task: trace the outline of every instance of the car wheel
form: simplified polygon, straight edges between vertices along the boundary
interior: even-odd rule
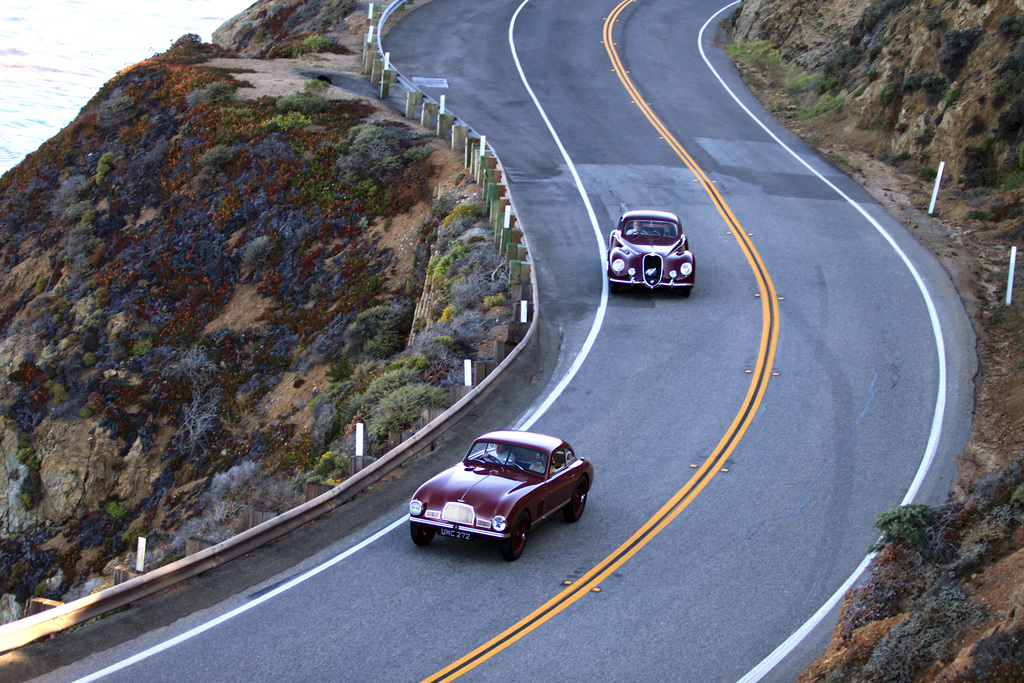
[[[504,558],[509,561],[515,561],[520,557],[525,547],[530,527],[530,519],[528,513],[523,512],[518,517],[512,529],[510,537],[501,543],[501,553]]]
[[[435,534],[435,529],[416,524],[410,524],[410,531],[413,542],[418,546],[426,546],[430,544]]]
[[[573,523],[579,520],[583,513],[586,504],[589,485],[586,477],[582,477],[579,481],[568,504],[562,509],[563,517],[566,522]]]

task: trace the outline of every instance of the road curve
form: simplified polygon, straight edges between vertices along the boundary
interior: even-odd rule
[[[586,515],[573,527],[555,522],[534,533],[520,562],[504,563],[491,545],[437,541],[426,549],[411,545],[397,504],[368,526],[389,531],[353,551],[361,537],[348,539],[264,585],[44,678],[71,681],[154,647],[163,648],[110,673],[105,680],[170,677],[180,680],[427,680],[531,615],[608,560],[702,472],[701,488],[636,552],[552,617],[512,637],[461,672],[464,680],[740,680],[820,608],[859,565],[875,536],[874,517],[904,500],[933,437],[940,362],[932,320],[939,319],[947,378],[941,436],[916,499],[942,503],[969,427],[974,338],[952,285],[933,257],[854,183],[766,117],[707,34],[702,46],[721,79],[768,128],[756,124],[703,62],[698,36],[722,3],[654,0],[626,4],[434,0],[405,17],[384,39],[393,61],[406,77],[445,77],[450,110],[487,136],[505,166],[521,219],[529,230],[549,345],[555,335],[561,351],[546,388],[554,387],[586,343],[601,303],[603,270],[591,223],[572,173],[529,93],[545,112],[605,233],[622,208],[654,207],[676,211],[685,221],[698,264],[697,289],[689,299],[642,293],[613,296],[585,361],[569,386],[531,428],[564,436],[596,464],[597,476]],[[822,650],[833,624],[828,621],[766,675],[765,680],[792,680]],[[750,400],[753,373],[771,360],[759,402],[725,460],[712,458]],[[752,266],[747,239],[779,299],[765,305],[766,280]],[[777,309],[777,337],[765,337],[766,309]],[[604,33],[608,30],[622,69],[616,74]],[[922,282],[936,311],[931,315],[922,293]],[[807,163],[797,162],[768,131]],[[688,167],[671,139],[692,159]]]

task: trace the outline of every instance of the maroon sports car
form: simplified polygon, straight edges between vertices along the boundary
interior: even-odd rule
[[[530,530],[559,511],[567,522],[577,522],[584,510],[589,490],[593,482],[593,465],[575,453],[568,443],[558,438],[524,431],[496,431],[482,435],[475,440],[462,462],[438,474],[419,487],[409,504],[411,537],[417,545],[427,546],[436,534],[457,539],[486,538],[500,542],[501,553],[506,560],[514,561],[522,554]]]
[[[650,210],[632,210],[624,213],[610,236],[607,260],[607,276],[612,292],[623,286],[644,286],[650,289],[669,288],[678,292],[685,297],[689,296],[694,285],[695,275],[695,258],[688,248],[688,242],[678,217],[670,212]]]

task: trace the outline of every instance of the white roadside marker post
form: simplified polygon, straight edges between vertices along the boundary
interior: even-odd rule
[[[353,460],[353,474],[361,470],[363,466],[364,448],[364,424],[361,422],[356,423],[355,442],[355,454]]]
[[[1005,300],[1005,305],[1010,306],[1012,299],[1012,295],[1017,247],[1011,247],[1007,289]]]
[[[136,571],[140,573],[144,572],[146,545],[147,537],[139,536],[137,540],[137,548]]]
[[[933,213],[944,169],[945,162],[941,161],[938,168],[934,187],[930,202],[928,213],[930,215]]]

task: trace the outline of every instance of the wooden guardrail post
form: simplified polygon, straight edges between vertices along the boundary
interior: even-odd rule
[[[462,150],[465,146],[469,128],[467,124],[454,124],[452,130],[452,150]]]
[[[420,124],[425,128],[431,128],[431,123],[438,112],[439,104],[435,102],[424,102],[422,107]]]
[[[190,537],[186,540],[185,553],[186,557],[190,556],[216,544],[218,542],[200,537]]]
[[[439,113],[437,119],[437,126],[436,133],[438,137],[447,138],[449,130],[451,129],[454,123],[454,115],[447,113]]]
[[[410,90],[407,93],[405,113],[405,117],[409,119],[414,119],[416,107],[423,103],[423,93],[420,91],[414,91]]]
[[[334,488],[332,485],[320,483],[308,483],[304,485],[304,498],[306,502],[318,497]]]
[[[113,585],[118,585],[141,575],[141,573],[129,568],[120,565],[116,565],[113,571]]]
[[[63,602],[39,597],[33,597],[27,606],[27,612],[25,616],[31,616],[64,604]]]

